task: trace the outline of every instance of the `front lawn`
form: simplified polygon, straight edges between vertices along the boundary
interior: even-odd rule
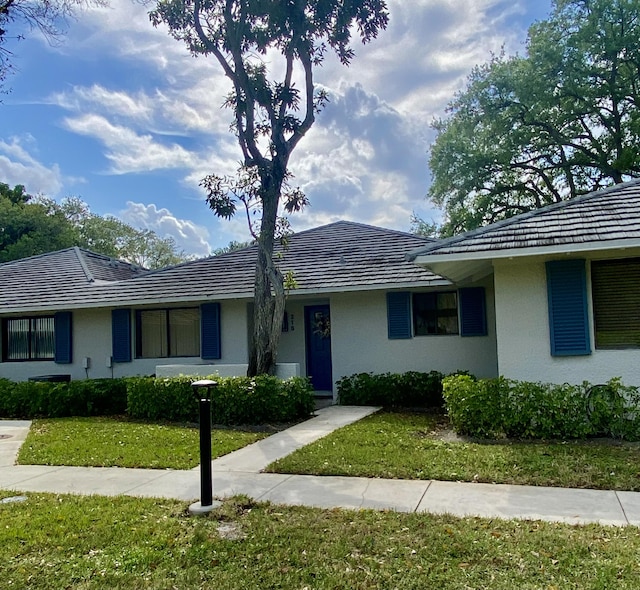
[[[185,503],[124,497],[105,498],[29,493],[24,503],[0,503],[0,576],[3,588],[41,590],[65,588],[122,590],[141,589],[294,590],[331,590],[342,587],[357,590],[434,588],[507,590],[598,589],[636,590],[640,577],[640,531],[637,527],[570,526],[564,524],[365,511],[327,510],[259,504],[241,499],[226,501],[222,507],[204,517],[187,517]],[[0,491],[0,498],[16,494]]]
[[[267,470],[272,472],[323,475],[337,475],[427,480],[464,481],[640,491],[640,444],[613,444],[608,441],[528,442],[501,441],[488,443],[453,441],[451,436],[443,437],[446,432],[445,418],[424,414],[379,413],[344,428],[270,465]]]
[[[137,422],[119,418],[95,417],[65,418],[35,420],[18,456],[18,464],[60,465],[77,466],[151,468],[191,469],[199,465],[199,432],[197,428],[181,425]],[[267,434],[224,429],[212,431],[212,457],[215,458],[243,447],[267,436]]]

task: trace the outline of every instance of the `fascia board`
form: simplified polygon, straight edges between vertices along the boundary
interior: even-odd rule
[[[118,300],[106,300],[98,302],[56,303],[48,303],[13,306],[5,306],[2,310],[2,315],[20,313],[43,312],[65,310],[104,309],[187,303],[196,304],[211,301],[219,301],[243,299],[253,300],[253,292],[240,293],[199,295],[194,297],[169,297],[137,298]],[[448,286],[453,284],[448,280],[439,277],[431,281],[392,283],[374,285],[348,286],[343,288],[307,289],[295,289],[290,292],[289,297],[323,295],[334,293],[341,293],[371,291]]]
[[[633,248],[640,248],[640,238],[630,240],[620,240],[574,243],[551,246],[542,246],[527,248],[518,248],[495,250],[487,250],[454,254],[427,254],[417,256],[414,261],[417,265],[429,267],[436,264],[477,261],[490,261],[496,259],[539,256],[558,254],[567,254],[592,251],[623,250]]]

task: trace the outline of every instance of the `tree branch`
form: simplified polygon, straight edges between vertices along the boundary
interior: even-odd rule
[[[291,153],[302,138],[312,126],[315,120],[314,109],[315,111],[313,69],[310,54],[310,49],[306,47],[303,51],[298,47],[298,55],[305,71],[305,118],[301,124],[297,127],[293,134],[286,143],[288,152]]]

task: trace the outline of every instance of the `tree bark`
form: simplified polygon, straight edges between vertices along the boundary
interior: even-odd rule
[[[256,263],[254,297],[254,335],[250,350],[247,375],[274,374],[285,304],[285,293],[283,276],[273,261],[277,214],[284,174],[280,174],[272,168],[270,172],[264,173],[262,181],[263,191],[262,200],[263,208]]]

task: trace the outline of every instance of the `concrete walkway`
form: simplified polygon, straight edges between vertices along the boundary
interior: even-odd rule
[[[273,474],[259,472],[271,462],[326,435],[337,428],[354,422],[374,412],[376,408],[333,406],[316,412],[316,417],[235,452],[213,461],[214,497],[223,498],[237,494],[244,494],[257,500],[290,505],[305,505],[323,508],[376,509],[497,518],[537,519],[577,524],[596,522],[609,525],[640,525],[640,493],[471,483]],[[199,467],[190,471],[14,465],[16,454],[29,429],[29,421],[0,421],[0,489],[17,491],[160,497],[191,501],[198,499],[200,491]]]

